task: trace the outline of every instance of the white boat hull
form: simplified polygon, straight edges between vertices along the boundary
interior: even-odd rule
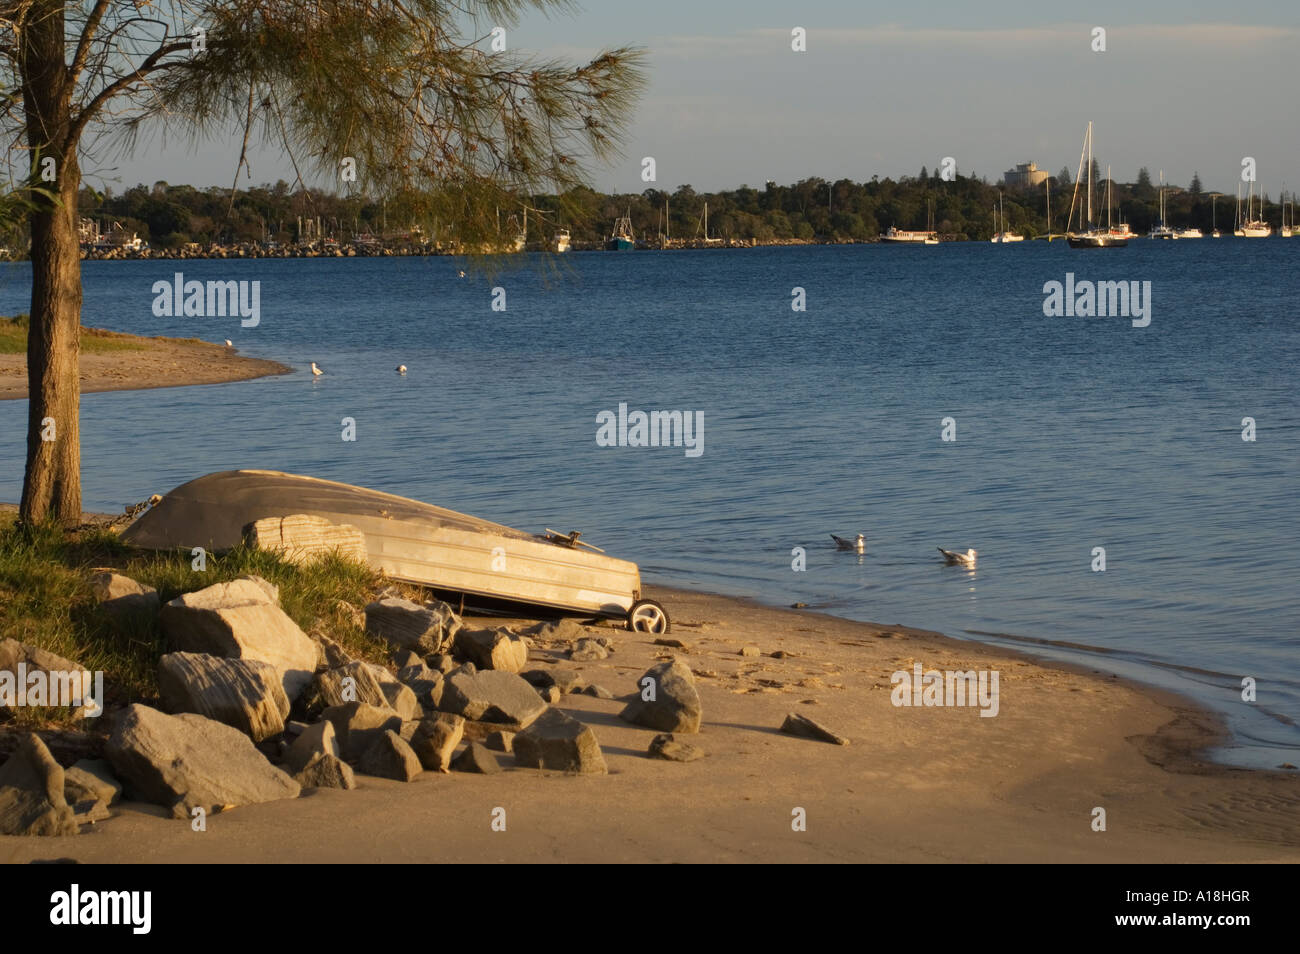
[[[410,499],[340,483],[273,471],[246,470],[214,473],[177,487],[123,532],[124,542],[149,549],[202,548],[216,553],[241,544],[246,526],[259,519],[303,513],[356,527],[364,536],[370,566],[391,578],[436,589],[578,613],[622,618],[642,596],[638,565],[590,551],[552,543],[545,538]]]

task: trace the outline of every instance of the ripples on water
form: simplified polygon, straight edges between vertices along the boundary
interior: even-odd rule
[[[244,351],[304,368],[313,359],[329,372],[205,387],[83,397],[85,506],[112,511],[206,472],[236,467],[273,467],[382,488],[533,530],[580,528],[595,544],[639,562],[649,580],[790,603],[797,600],[851,618],[1090,645],[1104,654],[1041,649],[1191,693],[1229,716],[1236,742],[1224,757],[1255,766],[1300,760],[1300,612],[1297,608],[1297,352],[1294,272],[1300,241],[1201,240],[1089,253],[1035,242],[1009,248],[973,243],[925,248],[837,247],[565,256],[549,274],[531,268],[458,279],[450,259],[86,263],[85,323],[124,331],[235,340]],[[261,280],[262,325],[247,330],[231,319],[155,319],[150,286],[180,265],[187,277]],[[1042,284],[1073,270],[1078,278],[1152,281],[1152,325],[1134,330],[1126,319],[1044,318]],[[623,400],[633,409],[703,410],[705,454],[693,460],[677,449],[597,448],[594,416]],[[20,489],[25,403],[0,402],[0,499],[16,499]],[[0,312],[26,311],[27,266],[10,266],[0,287]],[[935,546],[979,549],[977,571],[943,567]],[[831,550],[828,532],[868,534],[865,556]],[[1258,679],[1258,704],[1240,702],[1241,677]],[[792,547],[807,547],[807,572],[791,572]],[[1106,547],[1107,572],[1090,572],[1092,547]],[[942,417],[956,418],[958,441],[940,442]],[[358,441],[340,441],[342,417],[356,418]],[[1258,442],[1241,441],[1242,417],[1257,419]],[[507,289],[507,311],[490,310],[492,286]],[[790,310],[792,287],[807,289],[807,312]]]

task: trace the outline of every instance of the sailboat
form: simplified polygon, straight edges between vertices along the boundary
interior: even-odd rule
[[[612,233],[605,243],[605,249],[612,251],[629,251],[635,249],[635,240],[630,217],[630,207],[627,215],[617,219]]]
[[[1067,239],[1071,248],[1106,248],[1127,246],[1128,239],[1125,235],[1117,234],[1109,225],[1103,229],[1093,222],[1092,207],[1092,148],[1093,126],[1091,120],[1087,127],[1083,152],[1081,156],[1079,175],[1084,176],[1084,155],[1087,159],[1086,220],[1081,218],[1081,231],[1075,232],[1069,231],[1069,224],[1072,220],[1078,192],[1078,176],[1076,179],[1070,214],[1067,224]],[[1108,221],[1110,212],[1109,195],[1109,176],[1108,178],[1107,207]]]
[[[1159,205],[1159,219],[1149,232],[1149,238],[1156,239],[1173,240],[1179,237],[1176,231],[1168,226],[1166,218],[1166,191],[1163,185],[1163,172],[1161,169],[1160,174]]]
[[[1297,232],[1294,221],[1294,200],[1293,193],[1289,200],[1285,191],[1282,200],[1282,219],[1280,231],[1280,236],[1285,238],[1295,236]],[[1288,218],[1287,211],[1290,207],[1290,217]]]
[[[999,192],[999,204],[994,210],[995,232],[990,241],[995,244],[1000,244],[1014,242],[1020,242],[1024,241],[1024,236],[1007,230],[1005,216],[1003,209],[1003,197]],[[999,222],[1002,227],[998,229]]]
[[[1272,232],[1271,228],[1263,219],[1263,197],[1261,189],[1261,199],[1258,219],[1253,218],[1253,179],[1250,184],[1247,200],[1246,215],[1240,226],[1240,231],[1236,234],[1248,238],[1261,238],[1270,236]]]
[[[1221,232],[1217,228],[1217,199],[1219,196],[1216,192],[1212,197],[1212,228],[1211,237],[1216,239],[1221,237]]]

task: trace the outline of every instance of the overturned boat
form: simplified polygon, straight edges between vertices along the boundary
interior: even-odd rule
[[[299,528],[312,535],[317,550],[332,537],[318,528],[338,528],[339,550],[360,555],[376,570],[396,580],[416,584],[483,606],[520,604],[572,615],[591,615],[625,620],[630,629],[654,633],[668,633],[670,624],[666,611],[656,601],[643,599],[637,564],[608,556],[577,538],[580,534],[533,534],[407,498],[341,483],[275,471],[241,470],[210,474],[181,485],[159,499],[121,534],[124,542],[142,548],[160,550],[201,547],[217,554],[250,540],[275,538],[277,548],[292,549]]]

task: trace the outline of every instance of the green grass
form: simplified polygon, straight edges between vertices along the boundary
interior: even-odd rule
[[[81,352],[88,354],[107,354],[148,349],[150,339],[89,328],[82,326],[80,341]],[[29,316],[22,314],[9,318],[0,317],[0,354],[25,354],[27,349],[27,335]],[[203,343],[196,339],[162,339],[167,340],[181,340],[194,343]]]
[[[84,529],[72,533],[53,528],[21,528],[14,523],[12,514],[0,514],[0,639],[11,638],[47,649],[93,670],[103,670],[109,705],[133,702],[157,703],[157,660],[168,648],[154,618],[119,621],[95,607],[89,581],[96,570],[112,568],[157,589],[163,603],[183,593],[248,574],[256,574],[279,586],[282,609],[306,631],[322,633],[342,643],[353,656],[381,663],[387,659],[387,646],[357,627],[341,601],[363,608],[388,581],[360,562],[331,555],[301,567],[287,562],[270,552],[241,546],[221,556],[208,555],[205,572],[192,570],[190,552],[163,553],[139,551],[126,547],[110,529]],[[16,723],[32,727],[72,724],[67,710],[24,708],[13,718]]]

